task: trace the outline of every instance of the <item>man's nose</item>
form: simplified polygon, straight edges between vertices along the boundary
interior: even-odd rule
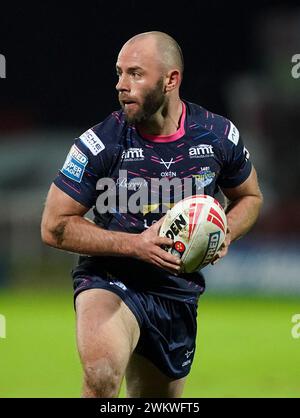
[[[119,92],[126,91],[130,91],[130,89],[128,77],[125,76],[127,75],[120,75],[119,78],[118,82],[116,86],[116,90]]]

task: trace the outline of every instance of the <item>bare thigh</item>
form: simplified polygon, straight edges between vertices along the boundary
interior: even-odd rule
[[[127,397],[131,398],[135,397],[148,398],[154,397],[165,398],[177,398],[181,397],[186,379],[185,377],[180,379],[172,379],[164,374],[154,365],[148,360],[142,356],[137,354],[133,354],[127,367],[126,374],[126,381]]]
[[[139,339],[139,325],[134,315],[121,298],[112,292],[102,289],[89,289],[79,294],[76,299],[77,327],[77,341],[78,349],[84,372],[84,384],[83,395],[97,397],[112,397],[117,396],[129,359]]]

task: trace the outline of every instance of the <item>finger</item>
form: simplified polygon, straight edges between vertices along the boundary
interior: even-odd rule
[[[171,238],[165,237],[161,237],[157,236],[155,240],[155,244],[160,246],[164,245],[170,247],[172,246],[174,242],[173,241]]]
[[[215,264],[221,257],[221,251],[219,250],[215,255],[211,262],[211,264]]]
[[[230,245],[231,241],[231,231],[228,227],[227,230],[225,238],[225,243],[228,245]]]
[[[172,274],[178,275],[177,274],[180,272],[181,268],[180,266],[174,266],[174,264],[172,264],[162,259],[158,256],[154,255],[153,258],[154,259],[156,263],[155,264],[164,269],[168,271]]]
[[[219,257],[221,258],[225,256],[228,252],[228,247],[226,244],[222,249],[218,251]]]
[[[213,262],[210,263],[213,265],[217,264],[220,260],[220,258],[216,258]]]
[[[226,246],[221,250],[219,250],[216,254],[214,258],[211,262],[212,265],[214,265],[219,261],[220,261],[221,258],[225,257],[228,252],[228,247]]]
[[[161,218],[150,227],[152,230],[158,234],[158,232],[164,220],[165,216],[164,216]]]
[[[180,258],[166,251],[161,249],[162,248],[157,247],[157,249],[155,253],[158,257],[171,264],[174,266],[181,266],[182,264],[182,262]]]
[[[219,248],[217,253],[218,253],[223,250],[226,246],[227,245],[226,242],[226,238]]]

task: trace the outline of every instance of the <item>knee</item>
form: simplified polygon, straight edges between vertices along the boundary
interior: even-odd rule
[[[106,358],[103,358],[96,361],[88,363],[84,365],[84,382],[83,397],[94,397],[101,398],[106,397],[110,398],[117,397],[118,395],[123,376],[120,370],[111,360]]]

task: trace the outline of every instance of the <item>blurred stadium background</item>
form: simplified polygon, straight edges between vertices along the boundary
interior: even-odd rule
[[[6,78],[0,79],[0,313],[6,320],[6,339],[0,337],[0,397],[76,397],[80,395],[81,372],[76,350],[70,271],[76,259],[74,255],[47,248],[41,243],[39,229],[43,204],[50,184],[62,164],[74,138],[119,107],[114,88],[116,81],[114,66],[117,53],[125,40],[137,33],[149,30],[162,30],[174,36],[182,47],[186,64],[182,97],[228,117],[238,126],[258,171],[265,202],[261,217],[249,235],[232,245],[229,255],[218,265],[206,268],[207,290],[199,305],[198,348],[192,372],[184,393],[185,397],[300,397],[300,339],[291,338],[292,316],[300,311],[300,195],[299,191],[300,173],[300,80],[292,77],[292,56],[300,52],[300,9],[295,2],[254,2],[238,5],[227,3],[190,1],[186,9],[169,10],[169,6],[154,1],[141,7],[140,2],[132,0],[124,3],[110,5],[103,1],[91,1],[88,7],[50,3],[1,5],[0,28],[0,53],[6,57]]]

